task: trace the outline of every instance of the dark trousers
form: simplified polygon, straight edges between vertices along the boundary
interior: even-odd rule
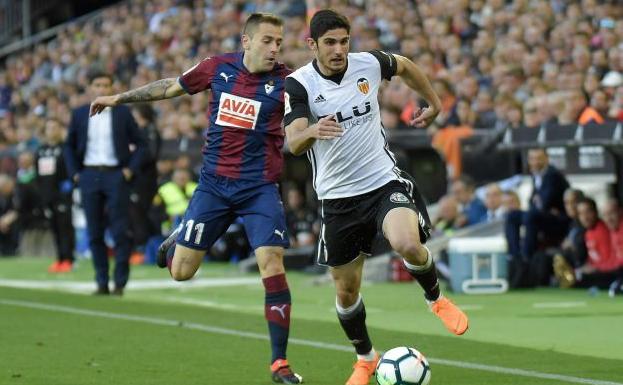
[[[81,198],[87,221],[87,227],[89,235],[89,243],[92,254],[96,282],[99,287],[107,287],[109,280],[109,267],[107,255],[107,250],[104,240],[104,232],[108,223],[115,244],[114,248],[115,258],[114,280],[116,288],[124,288],[129,278],[129,259],[131,247],[131,239],[129,233],[129,186],[120,169],[100,170],[85,168],[80,174],[79,184],[81,191]]]
[[[15,256],[17,253],[17,249],[19,244],[19,240],[20,232],[16,222],[14,222],[9,228],[6,233],[0,231],[0,256]]]
[[[54,239],[57,253],[57,259],[60,261],[74,261],[73,253],[75,246],[75,235],[72,220],[72,202],[71,195],[62,196],[57,202],[51,202],[47,204],[45,208],[49,215],[46,213]]]
[[[516,210],[508,213],[505,223],[505,232],[509,253],[513,258],[520,258],[526,261],[530,260],[536,252],[538,244],[538,237],[541,233],[546,239],[547,243],[559,243],[566,234],[569,227],[569,218],[533,210],[527,211],[522,211]],[[525,229],[523,241],[521,243],[520,232],[522,225]]]
[[[157,226],[149,219],[149,211],[152,205],[153,199],[156,194],[158,189],[157,178],[157,171],[154,163],[153,167],[144,167],[133,179],[131,186],[129,212],[134,244],[133,249],[145,246],[149,238],[155,235],[159,235],[161,231],[159,224]]]

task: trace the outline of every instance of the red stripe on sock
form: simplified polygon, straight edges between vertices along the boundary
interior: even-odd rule
[[[288,289],[288,286],[285,274],[280,274],[273,276],[262,279],[263,284],[267,293],[273,293],[283,291]]]
[[[268,322],[276,324],[284,328],[288,329],[290,324],[290,314],[291,304],[279,304],[277,305],[265,305],[265,317]]]

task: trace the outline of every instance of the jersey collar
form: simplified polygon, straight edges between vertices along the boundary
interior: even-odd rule
[[[346,67],[343,72],[338,73],[328,76],[324,75],[320,70],[317,64],[317,60],[315,58],[312,62],[312,64],[314,68],[319,75],[325,79],[332,81],[335,83],[339,85],[341,82],[348,68],[348,58],[347,61]]]

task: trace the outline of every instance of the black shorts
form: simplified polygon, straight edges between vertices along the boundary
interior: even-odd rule
[[[357,258],[361,253],[370,255],[372,247],[372,242],[378,232],[382,233],[382,225],[385,217],[390,210],[400,207],[410,208],[418,214],[420,241],[424,244],[430,236],[430,221],[424,200],[413,181],[406,178],[392,181],[381,187],[367,193],[351,197],[335,199],[326,199],[321,201],[322,224],[317,259],[317,263],[334,267],[348,264]]]

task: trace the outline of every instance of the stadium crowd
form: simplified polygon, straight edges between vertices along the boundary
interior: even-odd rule
[[[382,49],[408,56],[422,67],[442,100],[442,112],[428,131],[433,145],[446,157],[452,193],[442,199],[437,227],[442,234],[471,223],[502,216],[503,206],[512,211],[522,206],[516,197],[494,185],[488,186],[485,201],[474,205],[472,180],[461,175],[460,139],[472,135],[475,129],[498,131],[520,127],[623,120],[623,6],[617,1],[584,0],[575,2],[559,0],[462,0],[415,1],[399,0],[304,1],[136,0],[113,6],[85,22],[67,24],[55,38],[8,57],[0,67],[0,253],[15,254],[21,232],[41,226],[46,217],[37,186],[37,150],[46,142],[45,127],[52,120],[67,128],[71,109],[90,101],[85,93],[88,73],[95,68],[115,74],[114,93],[167,77],[177,77],[204,57],[240,49],[240,26],[250,12],[271,12],[285,16],[285,38],[280,59],[294,69],[313,58],[306,44],[306,15],[310,9],[332,7],[349,17],[353,24],[351,51]],[[155,110],[138,104],[134,109],[135,118],[149,139],[152,156],[134,187],[135,247],[146,250],[150,236],[158,235],[176,221],[193,190],[191,184],[197,173],[199,148],[194,155],[188,143],[198,142],[207,123],[208,93],[155,103]],[[380,94],[384,127],[389,130],[413,129],[406,125],[421,102],[405,84],[395,77]],[[300,196],[301,187],[284,181],[292,235],[301,245],[313,242],[318,230],[314,211],[300,205],[310,200]],[[172,143],[182,156],[164,156],[159,151],[163,142]]]

